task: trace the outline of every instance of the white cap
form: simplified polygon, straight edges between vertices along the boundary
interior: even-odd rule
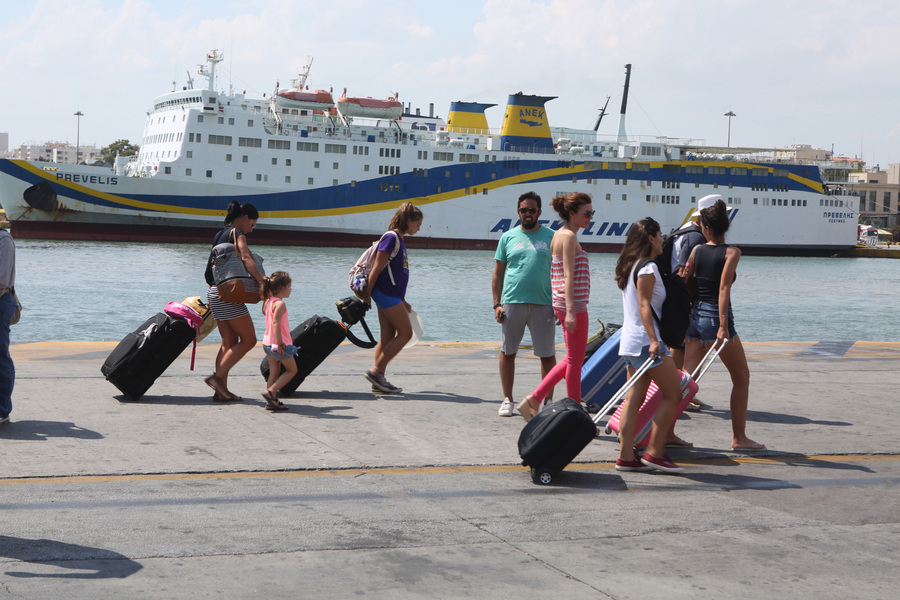
[[[716,202],[723,200],[722,196],[718,194],[712,194],[703,197],[699,200],[697,204],[697,208],[691,216],[691,218],[696,218],[700,216],[700,211],[707,208],[714,206]]]

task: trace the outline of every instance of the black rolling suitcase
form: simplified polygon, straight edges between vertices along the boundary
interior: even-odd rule
[[[169,366],[195,339],[196,331],[184,320],[171,318],[164,313],[158,313],[133,332],[128,334],[109,355],[101,368],[102,374],[129,399],[136,400],[143,396],[156,380]]]
[[[346,328],[340,323],[328,318],[315,315],[296,327],[291,332],[292,342],[297,348],[298,353],[295,359],[298,369],[297,374],[278,392],[282,395],[287,396],[292,394],[306,378],[310,374],[344,341],[347,334]],[[269,372],[268,358],[264,357],[260,366],[260,370],[264,378],[268,380]]]
[[[552,403],[537,414],[525,425],[519,437],[518,446],[523,465],[531,467],[531,475],[535,483],[549,484],[555,475],[565,468],[597,435],[597,427],[589,414],[580,403],[569,398],[565,398]]]

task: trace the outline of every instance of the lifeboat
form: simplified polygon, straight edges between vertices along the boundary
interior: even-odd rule
[[[394,120],[400,117],[402,110],[402,105],[397,98],[397,93],[385,99],[377,99],[370,97],[347,97],[345,87],[342,97],[337,100],[337,106],[339,113],[346,117],[359,117],[389,119]]]
[[[286,108],[290,108],[316,110],[327,110],[334,107],[335,103],[332,95],[329,91],[319,90],[312,92],[296,89],[280,89],[276,95],[276,105]]]

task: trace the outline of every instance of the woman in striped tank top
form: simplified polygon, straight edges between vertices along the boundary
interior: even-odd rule
[[[578,241],[577,234],[580,229],[589,227],[594,214],[591,196],[583,192],[554,197],[551,203],[563,222],[563,226],[556,231],[551,242],[552,263],[551,270],[552,305],[558,320],[562,326],[566,348],[566,358],[554,366],[534,391],[518,404],[517,409],[526,421],[530,420],[539,409],[542,401],[559,381],[565,377],[567,396],[577,401],[581,400],[581,370],[586,348],[588,333],[588,320],[587,305],[590,294],[590,279],[588,257]]]

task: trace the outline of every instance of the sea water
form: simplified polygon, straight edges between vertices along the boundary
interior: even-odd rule
[[[24,306],[21,321],[11,329],[11,343],[42,341],[118,341],[170,302],[207,294],[204,274],[209,244],[165,244],[41,241],[21,240],[17,242],[16,291]],[[738,334],[746,341],[892,341],[900,339],[900,319],[896,318],[900,289],[900,260],[869,258],[839,258],[742,257],[731,295]],[[499,341],[500,327],[493,319],[491,284],[494,263],[492,251],[411,250],[409,254],[410,278],[407,300],[424,320],[424,341]],[[286,270],[293,278],[293,293],[286,302],[292,327],[315,314],[339,319],[334,301],[350,295],[347,272],[364,249],[251,246],[253,251],[263,256],[265,271]],[[595,321],[622,323],[622,297],[614,281],[616,254],[590,253],[591,293],[589,308],[593,331],[600,327]],[[248,305],[260,340],[265,328],[260,304]],[[366,319],[377,337],[378,319],[373,310]],[[216,332],[206,339],[211,342],[218,339]]]

